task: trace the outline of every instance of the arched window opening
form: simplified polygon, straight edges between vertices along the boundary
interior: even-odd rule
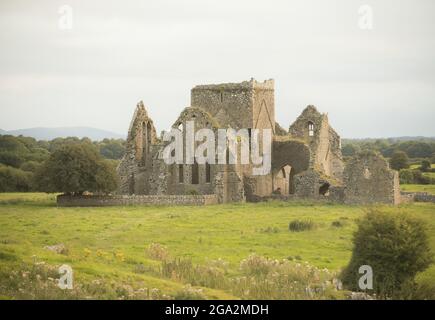
[[[220,94],[220,101],[223,102],[223,91],[221,91]]]
[[[143,122],[142,125],[142,154],[141,158],[142,162],[142,166],[146,164],[146,160],[149,148],[148,128],[148,124],[145,122]]]
[[[314,123],[310,121],[309,123],[308,121],[308,135],[310,136],[314,136]]]
[[[205,169],[206,173],[206,183],[210,183],[211,181],[211,167],[209,163],[206,163],[205,167],[206,171]]]
[[[150,147],[152,138],[151,135],[151,124],[149,121],[147,124],[147,152],[149,152]]]
[[[226,149],[226,164],[230,164],[230,151],[228,146]]]
[[[199,166],[195,159],[194,165],[193,163],[192,168],[192,184],[199,184]]]
[[[285,165],[279,170],[275,174],[273,183],[274,193],[279,194],[285,195],[294,193],[293,190],[293,168],[289,165]]]

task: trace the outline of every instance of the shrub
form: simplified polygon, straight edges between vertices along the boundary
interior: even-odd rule
[[[344,225],[341,221],[337,220],[335,222],[334,220],[331,224],[332,228],[333,227],[339,228],[344,226]]]
[[[373,290],[380,298],[400,298],[402,289],[412,283],[416,274],[424,270],[430,265],[432,258],[427,234],[423,222],[407,215],[387,213],[373,210],[367,213],[365,217],[358,222],[358,227],[353,240],[354,247],[350,263],[342,273],[343,284],[351,290],[358,291],[358,281],[361,276],[358,272],[360,266],[365,265],[371,266],[373,270]]]
[[[279,263],[277,260],[273,260],[253,254],[247,258],[241,261],[240,268],[244,274],[251,275],[259,276],[260,275],[264,275],[270,273],[273,269]]]
[[[315,225],[311,220],[301,220],[297,219],[292,221],[289,223],[289,230],[293,232],[297,232],[309,230],[314,229]]]
[[[430,161],[426,160],[423,160],[421,163],[420,170],[423,172],[427,172],[431,169],[431,165]]]

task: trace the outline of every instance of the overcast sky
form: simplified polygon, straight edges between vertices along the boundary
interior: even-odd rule
[[[89,126],[126,134],[136,103],[143,100],[159,132],[169,127],[183,108],[190,106],[190,88],[197,84],[244,81],[253,77],[258,80],[275,79],[276,120],[286,129],[307,105],[314,104],[322,112],[327,112],[331,123],[342,137],[382,137],[412,135],[435,136],[435,0],[316,0],[284,1],[188,0],[140,0],[136,1],[42,0],[35,1],[0,0],[0,128],[7,130],[32,127]],[[369,4],[373,10],[373,29],[361,29],[359,8]],[[59,28],[66,21],[58,9],[64,4],[72,8],[72,29]]]

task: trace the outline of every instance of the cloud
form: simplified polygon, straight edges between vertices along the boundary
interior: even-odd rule
[[[330,111],[330,119],[342,136],[398,135],[413,134],[435,135],[433,127],[427,119],[434,119],[435,86],[435,22],[432,18],[435,7],[434,1],[386,0],[373,2],[374,30],[365,31],[358,29],[358,7],[366,2],[357,0],[301,1],[209,1],[205,0],[163,1],[91,1],[77,0],[70,3],[73,10],[73,29],[67,31],[58,29],[59,7],[68,2],[55,0],[32,2],[17,0],[0,2],[0,102],[2,113],[0,127],[7,129],[30,126],[87,125],[122,133],[126,131],[136,102],[142,98],[149,109],[159,130],[169,127],[180,111],[189,104],[189,89],[198,83],[232,82],[247,80],[251,77],[261,79],[276,78],[276,114],[282,126],[287,127],[307,104],[315,103],[324,112]],[[412,108],[412,116],[406,117],[407,108]],[[376,123],[370,116],[377,110]]]

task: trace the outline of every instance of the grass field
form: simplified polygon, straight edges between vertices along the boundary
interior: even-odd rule
[[[435,185],[429,185],[411,184],[401,184],[400,187],[402,191],[411,192],[426,192],[430,194],[434,194],[435,196]]]
[[[351,241],[356,219],[363,216],[368,207],[304,203],[271,202],[256,204],[235,204],[200,207],[120,207],[98,208],[56,208],[54,195],[36,194],[0,194],[0,290],[8,285],[11,289],[0,293],[1,298],[65,298],[61,295],[50,295],[46,289],[35,289],[30,297],[20,289],[20,277],[28,278],[33,274],[37,283],[39,274],[35,275],[35,265],[58,266],[66,263],[74,269],[74,284],[106,284],[90,290],[88,285],[86,293],[92,297],[107,298],[128,298],[130,291],[146,291],[148,297],[150,288],[159,293],[158,298],[169,296],[183,298],[197,294],[207,298],[228,299],[244,298],[242,294],[223,285],[214,282],[207,286],[185,287],[189,282],[173,273],[164,275],[170,266],[162,264],[159,254],[148,250],[152,242],[164,246],[162,254],[203,266],[218,262],[225,267],[205,269],[195,269],[197,273],[224,270],[226,280],[243,275],[240,267],[242,261],[252,254],[275,259],[288,259],[298,265],[305,262],[320,269],[327,268],[329,272],[339,272],[350,260],[352,245]],[[378,208],[392,213],[400,211],[415,215],[426,221],[431,236],[431,246],[435,249],[435,204],[416,203],[397,207],[383,206]],[[310,220],[315,227],[311,230],[300,232],[289,232],[289,222],[295,219]],[[422,281],[435,283],[435,265],[419,276]],[[63,243],[69,251],[65,254],[58,254],[43,247]],[[30,279],[26,286],[35,286]],[[48,275],[48,271],[41,271],[43,277]],[[132,294],[133,298],[142,297]]]
[[[410,169],[416,169],[420,168],[421,164],[420,163],[418,164],[414,164],[410,165]],[[435,164],[431,164],[431,168],[435,168]]]
[[[423,172],[422,175],[431,178],[435,178],[435,172]],[[421,165],[422,164],[412,164],[414,165],[410,165],[410,169],[419,169]],[[431,164],[431,168],[435,168],[435,164]]]

